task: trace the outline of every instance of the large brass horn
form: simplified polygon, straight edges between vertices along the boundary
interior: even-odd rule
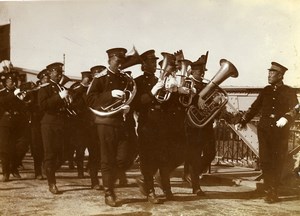
[[[162,52],[161,54],[163,57],[163,59],[161,65],[161,70],[159,78],[160,81],[161,79],[164,83],[165,85],[167,78],[167,77],[169,74],[170,73],[166,70],[171,59],[174,59],[174,56],[171,54],[166,52]],[[169,91],[164,87],[158,91],[155,96],[155,97],[159,102],[163,102],[168,100],[170,98],[171,92]]]
[[[181,64],[181,67],[180,74],[176,74],[176,76],[179,76],[179,86],[177,87],[185,87],[189,89],[190,91],[191,92],[187,95],[182,95],[179,97],[179,101],[183,106],[187,107],[191,104],[193,96],[192,94],[193,82],[188,76],[188,67],[193,63],[189,60],[185,59],[181,60],[179,60],[179,64]]]
[[[221,88],[219,86],[223,81],[230,77],[238,77],[238,71],[232,63],[225,59],[220,59],[220,69],[212,79],[203,90],[199,93],[198,107],[194,106],[195,105],[190,106],[187,112],[188,120],[191,125],[199,128],[203,127],[215,117],[227,103],[228,99],[227,93]],[[201,100],[204,100],[204,104],[201,106],[200,105]]]
[[[97,110],[90,107],[90,109],[96,116],[100,116],[103,117],[112,115],[120,112],[125,105],[129,105],[133,99],[135,95],[137,90],[136,88],[136,84],[134,80],[129,73],[125,73],[125,74],[127,77],[127,84],[124,90],[123,90],[125,93],[125,97],[122,99],[115,99],[115,101],[107,106],[105,107],[101,107],[101,110]]]

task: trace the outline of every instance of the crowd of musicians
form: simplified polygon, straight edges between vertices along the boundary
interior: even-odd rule
[[[163,59],[159,62],[154,50],[148,50],[141,54],[126,55],[127,50],[123,48],[114,48],[106,51],[108,56],[108,66],[97,65],[86,71],[81,72],[81,81],[74,83],[70,88],[64,87],[69,78],[64,75],[64,64],[57,62],[50,64],[37,75],[37,83],[25,82],[24,76],[15,71],[12,65],[6,65],[0,74],[2,85],[0,92],[0,152],[3,176],[2,181],[7,183],[11,175],[17,178],[21,178],[18,170],[29,147],[34,161],[35,178],[41,180],[46,176],[50,193],[60,194],[56,181],[56,172],[65,161],[73,162],[74,151],[79,179],[84,176],[84,159],[86,148],[88,152],[88,166],[92,189],[103,190],[106,204],[113,207],[119,204],[114,188],[118,178],[120,183],[126,183],[126,172],[138,157],[142,176],[136,179],[139,189],[150,203],[157,204],[164,202],[156,194],[154,187],[155,178],[167,200],[173,199],[170,181],[171,174],[178,166],[185,164],[185,173],[195,195],[204,196],[199,183],[199,177],[206,172],[216,153],[213,125],[215,119],[224,118],[231,122],[233,115],[220,108],[219,112],[200,126],[191,122],[191,116],[201,110],[208,112],[215,107],[208,107],[203,93],[211,83],[204,80],[208,52],[194,61],[185,60],[182,50],[174,53],[162,53]],[[280,174],[282,170],[277,163],[283,164],[287,143],[288,128],[297,114],[294,108],[298,101],[293,89],[283,84],[283,76],[287,68],[273,61],[268,74],[279,74],[265,89],[248,111],[239,121],[239,127],[244,127],[261,109],[264,122],[262,133],[259,129],[260,151],[263,155],[262,171],[265,176],[266,202],[275,202],[278,198],[276,190],[280,181]],[[139,63],[143,74],[133,79],[127,68]],[[222,93],[217,93],[211,102],[218,104],[218,96]],[[233,65],[233,69],[232,76],[237,76],[237,72]],[[267,151],[271,144],[277,150]],[[100,184],[98,174],[101,170],[102,184]],[[276,139],[269,135],[274,133],[275,129]],[[155,75],[158,69],[160,73],[159,78]],[[225,61],[221,59],[221,66],[224,62],[228,66]],[[194,112],[190,107],[199,111]],[[274,145],[275,141],[281,146]]]

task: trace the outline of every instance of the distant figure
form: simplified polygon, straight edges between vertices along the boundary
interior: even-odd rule
[[[261,111],[261,117],[257,128],[259,145],[259,154],[264,182],[264,187],[266,192],[266,196],[264,200],[268,203],[279,202],[277,190],[280,183],[281,175],[288,151],[288,147],[289,129],[296,115],[291,111],[298,102],[295,90],[283,83],[284,75],[288,69],[277,62],[272,62],[268,75],[268,83],[271,85],[267,85],[260,93],[249,109],[244,115],[237,126],[238,129],[245,127],[248,122],[257,114]]]

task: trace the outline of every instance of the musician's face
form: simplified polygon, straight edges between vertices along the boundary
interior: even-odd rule
[[[61,81],[62,76],[63,75],[59,72],[55,70],[52,70],[50,74],[50,79],[56,83],[59,83],[60,79]]]
[[[143,70],[149,73],[155,73],[156,71],[157,63],[157,59],[153,58],[154,59],[148,59],[146,60],[144,65],[143,66]]]
[[[6,79],[6,87],[9,89],[11,89],[15,87],[16,83],[11,79]]]
[[[124,62],[125,58],[122,54],[122,56],[120,55],[115,55],[111,57],[110,56],[109,62],[110,66],[114,67],[118,67]]]
[[[48,83],[50,79],[49,76],[44,76],[41,80],[41,84]]]
[[[277,71],[269,71],[268,76],[268,83],[272,85],[273,84],[275,84],[279,82],[283,79],[283,74],[281,72]]]

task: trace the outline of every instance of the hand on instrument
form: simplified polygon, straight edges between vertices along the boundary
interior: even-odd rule
[[[63,89],[63,90],[59,92],[59,96],[63,99],[67,97],[68,95],[68,91],[65,89]]]
[[[125,93],[123,91],[115,89],[116,90],[112,90],[111,93],[112,97],[116,98],[121,99],[125,96]]]
[[[288,122],[288,121],[285,117],[281,117],[277,122],[276,120],[276,126],[280,128],[284,127]]]
[[[190,89],[187,87],[185,87],[181,86],[183,87],[178,87],[178,92],[181,94],[186,94],[186,95],[190,93]]]
[[[204,109],[206,107],[205,103],[205,99],[204,101],[201,96],[199,96],[198,101],[198,108],[200,109]]]
[[[14,95],[16,96],[21,93],[21,90],[18,88],[14,90]]]
[[[153,87],[151,90],[152,95],[156,95],[158,91],[164,87],[164,81],[162,80],[158,80],[158,81]]]
[[[128,105],[124,105],[121,109],[123,110],[123,114],[127,114],[130,110],[130,106]]]

